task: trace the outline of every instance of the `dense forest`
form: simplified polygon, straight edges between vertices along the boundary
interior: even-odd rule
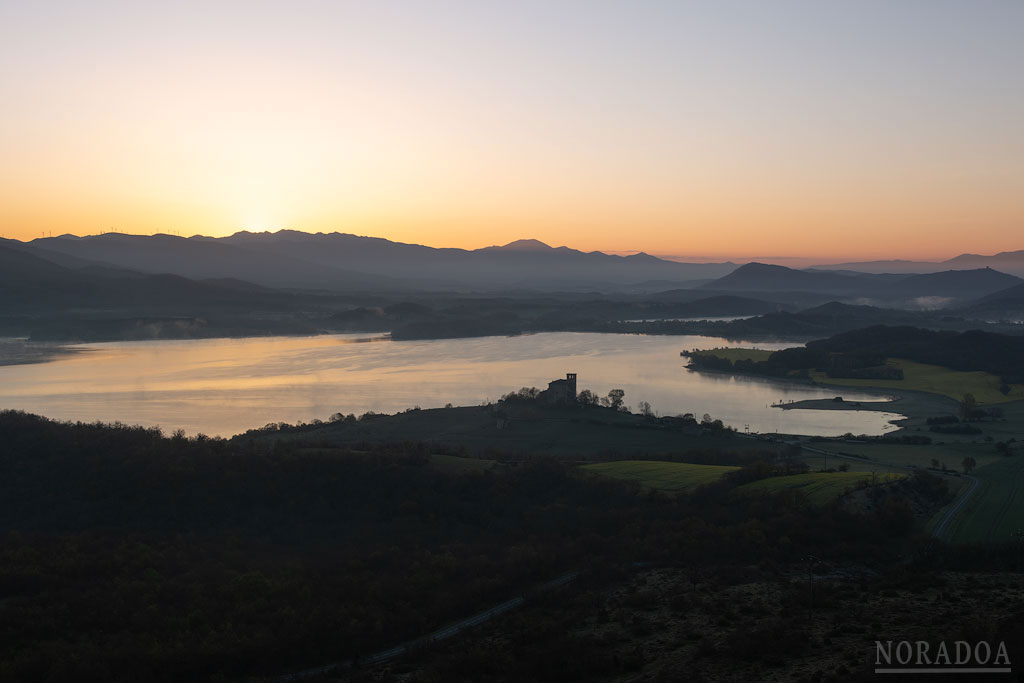
[[[158,430],[116,425],[60,423],[8,410],[0,420],[0,680],[250,680],[372,652],[424,633],[572,569],[598,581],[641,563],[669,563],[721,573],[734,566],[784,567],[812,553],[836,561],[885,566],[915,527],[907,502],[894,497],[865,517],[835,506],[811,510],[798,495],[732,497],[729,491],[739,483],[781,473],[772,463],[754,459],[721,482],[687,495],[666,496],[629,484],[587,475],[556,460],[540,458],[487,471],[452,471],[432,466],[428,451],[417,444],[355,450],[324,448],[315,443],[165,437]]]

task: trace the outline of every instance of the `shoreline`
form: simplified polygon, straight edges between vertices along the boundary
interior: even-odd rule
[[[72,344],[64,344],[57,342],[34,342],[26,340],[0,340],[0,367],[17,365],[38,364],[50,362],[66,356],[77,355],[88,350]]]
[[[906,389],[895,390],[888,390],[893,400],[885,401],[835,401],[835,399],[810,399],[774,406],[786,410],[796,409],[815,410],[841,410],[893,413],[903,416],[899,419],[889,421],[898,428],[889,434],[897,434],[910,427],[920,426],[926,418],[944,414],[955,414],[959,407],[955,400],[942,395]],[[833,385],[819,384],[818,386],[838,389],[836,396],[842,396],[841,390],[850,388]]]
[[[787,410],[813,410],[860,411],[894,413],[903,417],[889,422],[899,428],[890,433],[895,434],[931,416],[958,413],[958,403],[950,397],[911,389],[894,389],[890,387],[854,387],[825,383],[802,378],[771,377],[770,379],[802,386],[810,386],[834,391],[834,398],[806,399],[789,403],[776,404],[771,407]],[[835,397],[843,397],[844,392],[870,393],[875,392],[892,398],[888,400],[865,401],[861,400],[848,400],[836,401]],[[747,377],[765,377],[758,374],[689,368],[691,371]]]

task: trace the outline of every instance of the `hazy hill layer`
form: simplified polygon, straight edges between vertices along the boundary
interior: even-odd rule
[[[93,267],[74,269],[61,266],[24,251],[0,246],[0,302],[7,311],[29,311],[77,309],[143,308],[150,312],[166,312],[178,309],[191,312],[198,306],[205,308],[228,306],[244,308],[255,305],[285,307],[294,298],[285,293],[259,289],[252,285],[236,281],[214,281],[202,282],[167,274],[146,274],[124,270]]]
[[[573,288],[594,288],[603,289],[650,280],[665,279],[677,281],[722,275],[735,268],[734,264],[685,264],[662,260],[645,254],[624,257],[596,252],[584,252],[564,247],[553,248],[537,240],[521,240],[505,245],[473,250],[427,247],[341,233],[312,234],[295,231],[281,231],[276,233],[237,233],[221,241],[255,250],[269,250],[316,263],[330,263],[341,267],[355,268],[393,277],[411,278],[433,286],[512,287],[528,289]]]
[[[900,273],[913,274],[930,273],[953,269],[959,270],[968,269],[990,268],[1024,278],[1024,250],[997,253],[993,255],[962,254],[954,258],[939,262],[906,260],[887,260],[843,263],[815,266],[816,269],[829,270],[850,270],[869,273]]]
[[[867,274],[848,271],[798,270],[776,265],[749,263],[725,276],[700,287],[706,290],[743,292],[826,292],[849,297],[860,297],[877,301],[900,302],[905,306],[942,307],[959,300],[972,299],[999,291],[1022,282],[1020,278],[988,268],[968,270],[949,270],[941,272],[914,275],[885,273]]]
[[[111,234],[79,238],[68,236],[35,240],[30,245],[69,256],[147,272],[166,272],[193,278],[235,278],[269,286],[340,290],[453,289],[594,289],[604,291],[653,280],[678,283],[721,276],[733,270],[735,264],[683,264],[643,254],[622,257],[598,252],[587,253],[565,247],[553,248],[535,240],[522,240],[503,246],[472,250],[437,248],[339,233],[315,234],[286,230],[273,233],[241,232],[226,238],[121,235]]]
[[[963,254],[947,261],[943,265],[960,269],[967,268],[991,268],[1016,275],[1024,277],[1024,250],[1001,252],[991,256],[972,254]]]
[[[741,291],[745,292],[768,291],[808,291],[857,292],[875,289],[875,276],[862,274],[854,275],[820,271],[797,270],[782,266],[753,262],[742,266],[731,273],[701,287],[704,289],[722,291]]]
[[[401,284],[383,276],[351,271],[326,264],[297,259],[282,251],[269,250],[255,250],[207,238],[184,238],[161,234],[149,236],[115,234],[114,233],[82,238],[67,236],[34,240],[30,245],[58,253],[148,273],[167,273],[194,279],[231,278],[248,281],[271,287],[312,288],[357,290],[380,289],[398,289]]]
[[[951,270],[934,273],[909,276],[886,287],[886,293],[891,296],[905,296],[912,297],[931,296],[965,298],[974,298],[994,293],[1024,282],[1020,278],[985,267],[971,270]]]
[[[1006,289],[986,295],[960,309],[958,314],[988,320],[1012,320],[1021,321],[1024,317],[1024,283],[1020,283]]]

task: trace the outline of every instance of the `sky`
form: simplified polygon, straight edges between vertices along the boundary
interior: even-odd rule
[[[762,254],[842,258],[932,258],[1024,248],[1024,2],[917,0],[646,2],[563,1],[375,2],[215,2],[15,0],[0,3],[0,236],[28,240],[45,234],[118,232],[224,235],[240,230],[340,231],[436,246],[476,248],[527,237],[581,249],[713,257]]]

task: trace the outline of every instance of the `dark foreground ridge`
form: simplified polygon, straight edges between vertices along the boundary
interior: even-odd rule
[[[368,413],[360,417],[337,415],[330,421],[303,425],[272,424],[236,437],[234,441],[253,439],[266,442],[285,440],[310,441],[330,446],[359,448],[376,444],[425,443],[432,452],[490,457],[500,453],[505,457],[524,458],[548,455],[579,460],[610,459],[702,449],[738,451],[774,450],[774,445],[742,437],[718,422],[702,425],[693,417],[653,417],[592,405],[549,405],[530,400],[518,401],[501,401],[494,405],[429,409],[413,409],[392,415]]]
[[[813,504],[784,486],[775,494],[740,494],[738,487],[807,470],[776,451],[676,450],[668,455],[684,463],[691,456],[734,466],[716,482],[671,495],[593,474],[564,460],[508,454],[491,461],[441,455],[422,442],[338,447],[294,434],[227,440],[162,436],[158,431],[119,425],[64,424],[10,411],[0,415],[0,608],[0,680],[263,680],[335,662],[362,662],[349,673],[358,680],[374,655],[489,609],[552,578],[579,572],[578,583],[525,601],[523,615],[552,601],[583,624],[592,624],[591,600],[618,590],[626,601],[643,601],[628,579],[638,562],[684,568],[700,579],[702,601],[746,583],[772,585],[798,596],[808,554],[833,567],[859,567],[859,576],[911,575],[929,583],[931,567],[1014,567],[1015,547],[994,545],[966,554],[923,539],[921,521],[905,498],[941,495],[941,485],[923,471],[903,484],[877,488],[870,511],[837,504]],[[608,680],[653,662],[627,639],[565,629],[555,637],[545,618],[532,629],[560,653],[558,670],[545,668],[554,651],[525,644],[515,664],[494,680],[576,680]],[[517,609],[458,634],[472,643],[478,628],[519,639]],[[738,616],[706,633],[721,651],[750,624]],[[776,620],[805,607],[789,599],[763,607]],[[873,596],[883,589],[870,582],[860,589]],[[456,666],[440,642],[440,660]],[[421,657],[419,645],[401,657]],[[923,564],[907,564],[905,558],[921,556]]]

